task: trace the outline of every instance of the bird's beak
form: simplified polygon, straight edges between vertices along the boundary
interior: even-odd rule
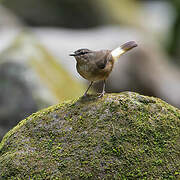
[[[69,56],[76,56],[76,54],[72,53],[73,54],[69,54]]]

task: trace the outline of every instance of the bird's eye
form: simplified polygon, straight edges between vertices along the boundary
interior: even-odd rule
[[[79,55],[83,55],[88,53],[87,52],[80,52]]]

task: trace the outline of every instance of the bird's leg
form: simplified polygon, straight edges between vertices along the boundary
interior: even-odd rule
[[[102,92],[98,97],[100,98],[104,96],[105,92],[105,80],[103,80],[103,88]]]
[[[86,91],[83,96],[86,96],[88,91],[92,85],[93,83],[93,81],[91,81]]]

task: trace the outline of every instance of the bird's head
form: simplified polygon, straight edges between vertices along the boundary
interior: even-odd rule
[[[74,52],[75,53],[70,54],[70,56],[74,56],[77,61],[80,62],[84,62],[82,61],[86,62],[88,59],[88,58],[93,51],[88,49],[79,49]]]

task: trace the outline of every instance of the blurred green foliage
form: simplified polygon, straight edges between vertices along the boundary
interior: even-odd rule
[[[46,0],[37,0],[39,1],[34,0],[28,1],[30,0],[5,0],[4,5],[12,10],[21,18],[25,20],[29,25],[40,26],[60,26],[70,28],[88,28],[106,24],[119,23],[121,22],[126,23],[131,22],[131,24],[135,24],[137,21],[136,17],[138,12],[138,2],[135,0],[115,0],[111,1],[97,0],[75,0],[77,1],[71,0],[56,0],[52,1]]]
[[[179,57],[180,59],[180,51],[179,53],[180,45],[180,1],[178,0],[169,0],[169,1],[172,5],[174,8],[176,12],[176,16],[175,19],[173,26],[171,30],[171,36],[168,48],[169,49],[169,53],[173,56],[175,57],[176,61],[176,62],[180,64]]]

